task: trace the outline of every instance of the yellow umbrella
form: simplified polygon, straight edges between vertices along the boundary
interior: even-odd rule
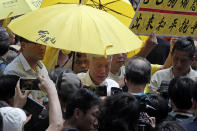
[[[109,13],[118,19],[124,24],[128,27],[129,27],[133,17],[135,13],[129,0],[82,0],[82,3],[95,8],[105,11]],[[43,0],[43,2],[41,6],[41,8],[43,7],[50,6],[56,4],[78,4],[79,2],[79,0]]]
[[[27,13],[28,12],[32,11],[40,7],[40,6],[42,2],[42,0],[0,0],[0,19],[5,19],[12,11],[13,13],[9,16],[11,17]]]
[[[14,33],[27,39],[34,42],[46,45],[53,47],[62,49],[66,49],[72,51],[87,53],[102,55],[108,55],[121,53],[126,52],[137,49],[141,46],[141,40],[125,26],[121,22],[111,15],[103,11],[87,6],[83,5],[69,4],[59,4],[39,9],[22,16],[12,21],[8,26]]]

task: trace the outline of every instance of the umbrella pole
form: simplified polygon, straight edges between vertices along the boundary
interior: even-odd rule
[[[72,65],[72,71],[74,71],[75,58],[75,52],[71,53],[73,54]]]

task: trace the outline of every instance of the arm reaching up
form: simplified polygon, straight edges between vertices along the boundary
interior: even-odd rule
[[[47,92],[49,99],[49,126],[47,130],[48,131],[60,131],[62,128],[63,124],[62,113],[60,104],[56,88],[54,83],[50,80],[44,77],[38,77],[39,81],[40,79],[39,88],[42,90],[46,92]]]

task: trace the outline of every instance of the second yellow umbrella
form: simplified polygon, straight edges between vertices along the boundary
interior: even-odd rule
[[[133,17],[135,13],[129,0],[81,0],[82,2],[83,4],[99,9],[111,14],[112,15],[122,22],[122,23],[128,27],[129,27]],[[50,6],[56,4],[79,4],[79,2],[80,0],[43,0],[41,7],[45,7]]]

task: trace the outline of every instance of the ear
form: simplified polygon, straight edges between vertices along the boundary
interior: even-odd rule
[[[193,109],[197,109],[197,105],[196,101],[192,98],[192,107]]]
[[[82,112],[79,108],[75,108],[74,113],[73,112],[74,117],[77,121],[78,118],[79,120]]]
[[[128,86],[128,83],[126,79],[126,75],[124,75],[124,84]]]
[[[19,43],[21,44],[21,48],[23,51],[26,47],[26,44],[23,42]]]
[[[191,58],[192,64],[195,60],[195,57],[194,56]]]

